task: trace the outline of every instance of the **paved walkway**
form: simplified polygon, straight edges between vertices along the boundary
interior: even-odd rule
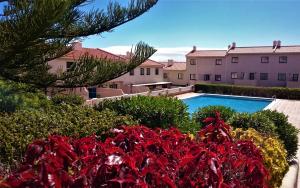
[[[191,93],[186,93],[174,96],[177,97],[179,99],[183,99],[193,97],[201,95],[199,94],[201,93],[197,93],[189,92]]]
[[[283,113],[288,116],[288,118],[289,122],[299,129],[300,129],[300,101],[290,100],[276,99],[272,104],[269,109],[274,110],[276,110]],[[297,156],[298,164],[291,166],[289,171],[286,175],[283,181],[282,188],[291,188],[295,187],[300,188],[300,175],[298,171],[298,167],[300,159],[300,146],[298,149]],[[295,178],[295,173],[297,173],[298,174],[297,179],[298,185],[292,185],[292,182],[296,182],[294,181],[293,174]],[[298,136],[299,140],[297,141],[300,141],[300,133]],[[300,145],[300,142],[297,144]]]

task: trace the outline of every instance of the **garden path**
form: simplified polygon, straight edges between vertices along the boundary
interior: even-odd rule
[[[300,129],[300,101],[296,100],[290,100],[276,99],[269,109],[274,110],[276,110],[283,113],[288,116],[288,118],[289,122],[299,129]],[[286,175],[283,181],[282,188],[290,188],[295,187],[300,188],[300,176],[299,171],[300,151],[300,146],[298,149],[297,156],[298,164],[296,164],[292,167],[291,167],[289,171]],[[297,179],[296,182],[298,182],[297,184],[293,186],[291,182],[295,182],[294,178],[292,177],[295,177],[295,173],[299,175],[296,175]],[[298,147],[300,144],[300,132],[298,135],[299,140]]]

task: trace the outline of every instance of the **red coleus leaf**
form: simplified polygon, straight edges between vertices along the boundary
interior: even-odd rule
[[[258,148],[250,141],[233,141],[229,133],[229,126],[224,123],[217,111],[215,118],[207,118],[205,121],[211,124],[198,132],[199,138],[193,140],[176,129],[163,130],[159,129],[152,130],[143,126],[122,127],[114,131],[114,137],[108,138],[103,142],[99,141],[94,135],[79,139],[57,136],[51,136],[47,139],[33,142],[28,148],[24,163],[20,169],[10,175],[5,183],[9,186],[15,187],[104,187],[198,187],[226,188],[231,187],[267,187],[268,173],[263,164],[262,157]]]

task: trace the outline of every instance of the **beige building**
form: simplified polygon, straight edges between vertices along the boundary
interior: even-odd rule
[[[163,63],[165,65],[163,69],[163,73],[164,81],[173,83],[172,84],[172,86],[184,86],[188,85],[188,77],[186,71],[186,62],[176,62],[172,60],[168,60],[168,62],[160,62]]]
[[[273,41],[273,45],[269,46],[237,47],[235,42],[229,45],[227,50],[197,50],[195,46],[192,51],[186,55],[186,59],[187,63],[186,67],[188,76],[187,81],[188,79],[189,84],[193,84],[201,82],[206,83],[222,83],[242,85],[263,86],[300,87],[299,77],[300,69],[300,45],[290,46],[282,46],[280,41]]]
[[[144,92],[158,89],[162,88],[169,87],[170,82],[165,82],[163,78],[163,69],[164,65],[155,61],[149,59],[136,68],[130,72],[118,78],[112,80],[100,86],[91,87],[87,88],[83,87],[70,89],[65,92],[70,93],[74,93],[78,94],[82,96],[86,99],[100,97],[104,97],[117,96],[122,95],[126,93],[133,93]],[[52,73],[59,74],[68,70],[75,61],[79,59],[83,55],[88,54],[97,58],[106,58],[116,60],[121,60],[126,61],[130,58],[130,54],[128,53],[124,56],[120,55],[116,55],[97,48],[84,48],[80,42],[74,44],[74,49],[70,52],[62,57],[48,62],[51,67],[50,72]]]

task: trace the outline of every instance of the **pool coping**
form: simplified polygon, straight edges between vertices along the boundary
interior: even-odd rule
[[[258,97],[247,96],[233,95],[216,94],[210,93],[192,93],[194,94],[189,96],[189,95],[181,97],[179,98],[182,100],[196,97],[204,95],[213,96],[229,97],[238,98],[246,98],[260,100],[270,100],[270,102],[267,106],[262,109],[263,110],[271,109],[272,107],[275,103],[277,99],[275,98]]]

